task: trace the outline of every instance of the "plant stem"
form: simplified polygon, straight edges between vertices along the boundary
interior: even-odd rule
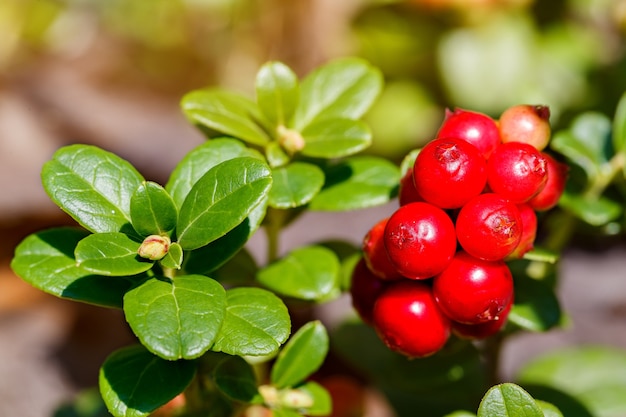
[[[265,228],[267,239],[267,262],[268,264],[278,259],[280,252],[280,236],[283,226],[285,215],[285,211],[283,210],[276,209],[269,207],[266,216]]]
[[[495,385],[501,382],[500,377],[500,358],[504,340],[505,340],[504,336],[502,332],[499,332],[494,335],[484,340],[484,342],[481,347],[481,353],[482,353],[485,366],[485,373],[487,386],[490,387]]]

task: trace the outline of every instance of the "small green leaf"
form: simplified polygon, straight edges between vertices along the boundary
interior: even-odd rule
[[[290,162],[291,158],[281,146],[278,142],[270,142],[265,148],[265,156],[267,160],[269,165],[273,168],[280,167],[286,165]]]
[[[109,276],[126,276],[135,275],[147,271],[152,268],[153,263],[138,256],[137,252],[141,244],[124,233],[98,233],[89,235],[80,241],[76,247],[75,254],[77,264],[83,269],[92,273]]]
[[[262,66],[257,74],[256,83],[256,88],[257,104],[267,119],[275,125],[285,125],[291,118],[297,105],[299,97],[299,89],[298,78],[289,67],[280,62],[269,62]]]
[[[320,321],[312,321],[301,327],[289,340],[279,354],[271,372],[271,382],[279,389],[296,386],[307,378],[321,366],[328,352],[329,344],[328,335],[324,326]]]
[[[321,385],[313,381],[309,381],[297,387],[297,388],[310,396],[313,400],[313,406],[305,409],[304,411],[307,416],[328,416],[332,411],[332,398],[327,390]]]
[[[181,160],[173,171],[165,187],[172,197],[177,206],[180,207],[195,183],[212,168],[222,162],[239,157],[254,157],[264,161],[263,156],[257,151],[247,147],[241,141],[230,138],[216,138],[208,141],[198,146],[192,150]]]
[[[397,194],[397,189],[399,182],[399,168],[392,163],[382,158],[370,156],[352,156],[335,165],[330,166],[326,172],[326,183],[323,189],[314,197],[309,206],[313,210],[336,211],[345,211],[366,208],[384,204],[392,200]]]
[[[33,286],[45,292],[58,297],[104,306],[121,308],[123,296],[133,284],[131,280],[94,275],[78,266],[73,254],[78,243],[90,234],[82,229],[64,227],[47,230],[33,234],[24,239],[16,248],[14,257],[11,262],[11,267],[17,275]]]
[[[543,412],[531,395],[517,385],[510,383],[504,383],[492,387],[485,395],[481,402],[477,413],[478,417],[507,417],[511,416],[522,417],[544,417]]]
[[[219,133],[234,137],[255,145],[265,145],[270,139],[258,122],[261,118],[258,107],[252,100],[235,93],[218,89],[195,90],[185,95],[180,103],[186,116],[191,122],[199,124]]]
[[[618,103],[615,113],[612,126],[613,132],[613,144],[615,151],[626,155],[626,93],[623,93]],[[626,164],[623,171],[626,176]]]
[[[257,276],[259,282],[271,290],[286,296],[307,300],[324,300],[338,293],[340,265],[338,258],[331,250],[321,246],[309,246],[295,249],[286,256],[260,270]]]
[[[233,400],[248,403],[258,403],[263,401],[258,391],[256,379],[253,369],[244,359],[238,356],[228,356],[217,365],[213,372],[214,381],[220,391]]]
[[[544,414],[544,417],[564,417],[560,410],[554,405],[545,401],[540,400],[536,400],[537,405],[539,406]]]
[[[410,151],[403,159],[400,165],[400,176],[404,176],[408,170],[413,168],[417,156],[421,150],[421,148],[417,148]]]
[[[547,249],[539,247],[534,247],[533,249],[527,252],[523,255],[523,259],[533,261],[543,262],[551,264],[556,264],[559,258],[558,254]]]
[[[324,118],[341,118],[358,119],[368,110],[382,89],[383,79],[379,70],[373,67],[363,60],[356,58],[340,58],[318,68],[304,78],[301,84],[299,105],[294,116],[294,126],[297,130],[301,130],[316,120]]]
[[[271,207],[283,209],[299,207],[309,202],[320,190],[324,183],[324,173],[320,168],[312,164],[301,162],[295,162],[281,168],[277,168],[272,170],[273,185],[269,194],[269,204]]]
[[[182,205],[177,226],[178,242],[185,250],[191,250],[199,248],[223,236],[244,220],[263,200],[268,193],[271,187],[272,180],[270,171],[266,164],[255,158],[243,157],[225,161],[212,168],[195,183]]]
[[[559,201],[560,206],[570,211],[584,221],[593,226],[602,226],[620,217],[624,209],[621,204],[604,196],[596,198],[586,198],[582,195],[578,194],[574,194],[566,190],[562,195]]]
[[[226,294],[227,300],[226,315],[212,350],[238,356],[250,355],[257,356],[274,354],[287,339],[289,335],[291,326],[289,314],[285,305],[279,298],[270,292],[262,289],[241,287],[228,290]]]
[[[173,279],[155,278],[149,280],[127,293],[124,299],[124,311],[129,324],[144,346],[156,355],[169,360],[197,358],[209,349],[213,343],[224,319],[226,304],[225,289],[213,279],[200,275],[180,275]]]
[[[182,248],[177,242],[173,242],[170,246],[168,252],[164,258],[159,261],[162,266],[166,268],[176,269],[177,270],[181,269],[184,255]]]
[[[52,159],[44,164],[41,175],[44,188],[53,201],[81,225],[92,232],[114,232],[127,231],[130,223],[130,199],[144,179],[131,164],[115,155],[94,146],[82,145],[70,145],[56,151]]]
[[[195,363],[190,361],[167,361],[153,355],[140,345],[135,345],[115,351],[105,361],[100,370],[99,377],[100,392],[111,414],[116,417],[141,417],[146,416],[175,397],[187,387],[195,375],[196,369]]]
[[[141,236],[156,235],[164,235],[173,230],[176,225],[177,219],[177,208],[172,198],[164,188],[154,182],[146,181],[140,185],[133,195],[130,202],[130,212],[132,224],[134,228]]]
[[[557,298],[553,290],[543,282],[524,276],[515,276],[515,301],[508,318],[509,321],[524,329],[537,332],[545,331],[559,324],[561,317],[561,309]]]
[[[336,158],[348,156],[361,151],[368,147],[371,143],[372,136],[369,128],[363,121],[348,119],[323,119],[307,126],[301,133],[306,145],[301,152],[304,156],[323,158]]]

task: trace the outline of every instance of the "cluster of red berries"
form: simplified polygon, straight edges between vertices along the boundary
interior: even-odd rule
[[[372,326],[389,348],[410,357],[428,356],[443,348],[452,332],[462,338],[476,339],[485,338],[499,331],[505,323],[514,298],[513,279],[506,261],[520,258],[533,247],[537,225],[536,211],[545,211],[556,205],[565,185],[566,167],[543,151],[550,139],[549,110],[546,106],[517,105],[507,109],[497,121],[482,113],[463,110],[448,111],[436,137],[422,148],[400,182],[399,207],[393,214],[374,225],[363,239],[363,256],[353,271],[351,289],[353,306],[364,321]]]

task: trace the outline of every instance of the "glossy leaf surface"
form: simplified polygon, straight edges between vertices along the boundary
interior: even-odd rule
[[[273,185],[269,194],[269,204],[271,207],[283,209],[299,207],[309,202],[320,190],[324,183],[324,173],[320,168],[312,164],[301,162],[294,162],[284,167],[278,168],[272,170]]]
[[[152,268],[153,262],[140,257],[137,252],[141,244],[124,233],[98,233],[87,236],[78,243],[75,250],[76,261],[80,267],[93,273],[110,276],[126,276],[135,275],[147,271]]]
[[[273,61],[267,63],[262,66],[257,74],[256,83],[256,91],[257,103],[260,109],[269,121],[276,125],[285,125],[291,118],[297,105],[299,97],[299,89],[298,78],[289,67],[280,62]]]
[[[477,413],[478,417],[506,417],[510,416],[523,417],[544,417],[543,412],[531,395],[529,394],[519,386],[511,383],[504,383],[492,387],[486,394],[481,402]]]
[[[234,400],[249,403],[260,402],[261,400],[257,387],[256,377],[253,368],[243,358],[236,356],[227,356],[214,368],[213,375],[215,383],[222,393]]]
[[[176,225],[177,219],[177,209],[172,198],[163,187],[151,181],[147,181],[140,185],[133,195],[130,202],[130,214],[133,227],[141,236],[156,235],[164,235],[173,230]]]
[[[305,146],[300,153],[309,157],[328,158],[336,158],[343,157],[354,154],[366,148],[371,144],[372,136],[368,127],[363,121],[348,119],[323,119],[312,124],[303,129],[301,133],[305,141]]]

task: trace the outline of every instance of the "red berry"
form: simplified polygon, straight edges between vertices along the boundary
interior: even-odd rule
[[[522,228],[522,233],[520,241],[512,253],[506,258],[511,259],[517,259],[522,258],[525,253],[533,249],[536,236],[537,226],[537,216],[532,207],[528,204],[521,204],[516,206],[520,213]]]
[[[433,293],[440,308],[451,320],[462,323],[476,324],[496,319],[513,298],[513,280],[510,270],[504,261],[485,261],[474,257],[460,250],[452,260],[446,269],[433,279]]]
[[[402,276],[414,279],[423,279],[431,277],[439,273],[448,265],[456,250],[456,236],[453,222],[443,210],[430,204],[421,202],[416,202],[402,206],[393,213],[387,223],[384,234],[384,244],[391,262]]]
[[[494,261],[503,259],[512,253],[521,240],[522,230],[521,217],[518,209],[515,205],[499,195],[491,193],[486,193],[478,196],[468,202],[459,212],[456,222],[456,231],[458,240],[463,249],[471,255],[481,259]]]
[[[438,138],[460,138],[470,143],[479,149],[480,153],[487,159],[495,149],[501,141],[500,134],[497,124],[494,119],[484,114],[460,109],[453,110],[455,111],[446,110],[446,116],[436,136]]]
[[[424,201],[422,197],[419,194],[415,186],[413,173],[413,169],[411,166],[403,176],[400,181],[399,186],[399,205],[405,205],[409,203],[414,202]]]
[[[352,272],[350,290],[352,305],[363,321],[369,325],[373,325],[373,310],[376,299],[383,290],[387,284],[372,273],[367,267],[363,258],[361,258]]]
[[[499,120],[499,129],[501,138],[503,143],[512,142],[520,142],[528,144],[539,150],[544,149],[550,141],[551,130],[549,122],[550,111],[548,106],[538,105],[517,105],[509,108],[502,113]]]
[[[478,195],[484,190],[487,178],[486,169],[486,162],[484,158],[476,147],[462,139],[456,138],[444,138],[431,141],[421,150],[416,159],[413,170],[414,183],[418,193],[424,200],[441,208],[447,209],[460,207],[472,198]]]
[[[497,318],[483,323],[475,324],[468,324],[453,322],[452,325],[452,332],[457,336],[464,339],[483,339],[493,335],[500,331],[505,326],[510,311],[513,304],[511,301],[500,314]]]
[[[434,354],[444,346],[450,336],[450,321],[439,309],[429,286],[422,282],[404,280],[391,283],[379,296],[375,304],[373,313],[374,327],[379,336],[389,348],[410,357],[424,357]]]
[[[542,153],[547,162],[548,179],[542,190],[528,201],[528,204],[534,209],[538,211],[545,211],[555,207],[565,188],[569,168],[567,165],[557,161],[547,153]]]
[[[372,273],[382,279],[391,280],[402,278],[400,274],[396,269],[389,259],[384,244],[383,239],[385,227],[388,221],[388,217],[376,223],[368,232],[363,239],[362,246],[363,254],[365,262]]]
[[[540,192],[547,182],[548,175],[546,158],[536,149],[530,145],[518,142],[509,142],[501,145],[494,151],[487,163],[487,180],[489,188],[494,192],[501,195],[515,203],[524,203]]]

